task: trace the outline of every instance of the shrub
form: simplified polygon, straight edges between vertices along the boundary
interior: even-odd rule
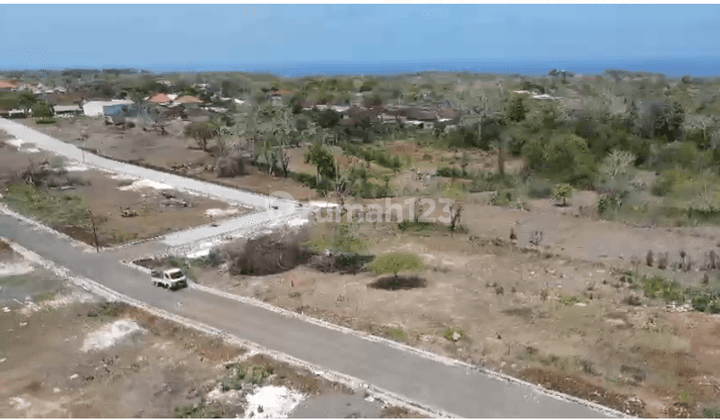
[[[264,275],[284,272],[309,261],[311,253],[302,245],[305,241],[306,231],[286,234],[279,232],[249,240],[244,244],[240,241],[236,243],[227,245],[222,248],[223,259],[228,262],[230,275]]]
[[[223,392],[242,389],[243,384],[262,385],[267,378],[273,374],[273,368],[268,366],[263,366],[243,364],[231,364],[225,367],[228,373],[220,381],[221,388]]]
[[[245,170],[243,161],[240,155],[222,156],[217,159],[215,165],[216,176],[221,177],[233,177],[245,174]]]
[[[438,176],[450,178],[466,178],[471,179],[473,176],[467,173],[464,168],[448,167],[441,167],[437,169],[436,174]]]
[[[567,206],[567,200],[571,197],[572,193],[572,187],[568,184],[559,184],[555,187],[552,198],[557,201],[561,201],[563,206]]]
[[[310,174],[304,173],[295,173],[291,176],[294,178],[299,182],[313,189],[315,189],[315,188],[317,184],[317,178],[314,176]]]
[[[656,179],[651,188],[651,194],[658,196],[664,196],[673,192],[677,186],[688,183],[692,179],[692,175],[689,171],[681,169],[671,169],[661,173],[659,177]]]
[[[668,302],[676,302],[680,303],[685,301],[685,292],[679,283],[675,281],[669,281],[662,277],[655,275],[656,276],[644,277],[641,281],[645,296],[649,298],[661,298]]]
[[[611,191],[601,195],[598,199],[597,207],[598,212],[601,216],[606,217],[612,213],[617,212],[621,207],[626,193],[619,193],[615,191]]]
[[[557,175],[564,181],[574,185],[589,185],[592,180],[595,176],[596,164],[592,155],[584,139],[575,135],[568,135],[558,139],[554,139],[548,144],[547,151],[547,171]]]
[[[720,293],[716,290],[705,289],[691,292],[692,296],[691,301],[692,308],[696,311],[703,312],[708,312],[714,314],[720,313]]]
[[[222,413],[217,407],[210,407],[203,402],[196,404],[175,405],[173,409],[173,414],[175,418],[220,418]]]
[[[367,244],[363,239],[358,236],[357,230],[352,224],[346,223],[341,223],[337,228],[335,235],[331,240],[324,238],[309,241],[307,244],[310,249],[315,252],[323,252],[327,250],[333,252],[351,254],[358,254],[367,250]]]
[[[443,335],[444,338],[450,341],[457,341],[454,337],[460,336],[460,339],[464,338],[465,334],[464,330],[458,327],[452,327],[446,329]]]
[[[703,416],[706,418],[720,418],[720,408],[716,407],[706,407],[703,412]]]
[[[399,327],[394,327],[389,329],[388,334],[388,335],[392,340],[396,341],[403,342],[407,341],[408,337],[406,332],[405,332],[403,328]]]
[[[420,259],[417,255],[409,253],[396,252],[394,253],[389,253],[377,258],[370,266],[370,269],[377,274],[393,274],[396,278],[399,272],[410,271],[417,271],[422,269],[423,265]]]
[[[568,306],[573,305],[579,302],[578,298],[574,296],[561,296],[559,300],[561,304],[566,305]]]
[[[535,139],[525,143],[522,149],[522,154],[529,168],[534,169],[539,169],[543,168],[546,162],[546,152],[545,147],[541,141]]]

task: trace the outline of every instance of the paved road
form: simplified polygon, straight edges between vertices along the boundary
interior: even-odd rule
[[[279,351],[313,364],[354,377],[427,406],[463,417],[603,417],[603,413],[581,404],[557,399],[520,384],[505,381],[458,366],[451,366],[377,342],[309,323],[258,307],[194,289],[187,289],[174,293],[151,286],[149,278],[141,272],[120,264],[111,253],[86,253],[71,240],[43,230],[4,214],[0,214],[0,235],[7,238],[68,269],[77,274],[94,280],[120,293],[164,310],[208,325],[273,350]]]

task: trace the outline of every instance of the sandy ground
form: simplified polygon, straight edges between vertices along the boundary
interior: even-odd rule
[[[248,212],[245,208],[229,206],[224,202],[179,192],[161,184],[119,177],[101,171],[91,170],[79,163],[73,163],[43,152],[29,153],[27,144],[22,144],[19,149],[14,144],[14,139],[5,136],[4,141],[0,142],[0,187],[10,181],[13,175],[26,169],[31,161],[37,163],[46,161],[68,170],[67,177],[81,181],[59,193],[65,195],[78,195],[84,198],[96,221],[100,246],[111,246],[133,240],[147,239],[171,232],[239,216]],[[91,230],[68,227],[57,227],[75,238],[94,245],[94,239]],[[135,214],[130,217],[122,217],[125,209],[126,215]]]
[[[37,125],[31,120],[20,121],[30,127],[59,139],[90,150],[95,150],[104,156],[128,162],[142,163],[164,168],[170,170],[181,165],[188,165],[180,173],[264,194],[275,191],[286,191],[299,200],[311,198],[316,195],[314,191],[289,179],[274,177],[253,167],[246,167],[248,175],[232,178],[217,178],[213,171],[208,171],[207,167],[214,163],[213,152],[215,145],[211,143],[209,147],[210,154],[199,150],[194,140],[186,138],[183,134],[185,123],[177,120],[167,126],[168,135],[164,136],[154,132],[145,132],[140,127],[124,130],[106,126],[101,118],[82,117],[77,119],[64,119],[51,126]],[[88,140],[78,141],[83,131],[89,135]],[[303,159],[293,159],[295,163]]]
[[[388,251],[399,250],[417,253],[423,257],[427,268],[419,275],[428,281],[426,286],[401,290],[385,290],[371,287],[380,277],[366,273],[347,275],[321,273],[303,266],[279,275],[258,277],[234,276],[195,266],[199,282],[352,328],[398,340],[424,349],[495,369],[530,381],[638,415],[678,417],[690,413],[701,414],[700,407],[716,405],[720,394],[720,343],[717,317],[698,313],[667,312],[664,302],[644,300],[641,307],[626,304],[626,297],[643,295],[621,280],[621,271],[610,266],[536,251],[523,251],[508,244],[494,245],[492,241],[470,240],[468,235],[418,234],[400,234],[392,229],[366,226],[363,235],[373,238],[370,253],[378,255]]]
[[[296,417],[413,417],[412,413],[367,397],[363,391],[354,391],[321,378],[312,373],[277,362],[262,354],[250,354],[246,351],[127,306],[102,303],[99,299],[67,285],[37,267],[31,275],[7,276],[0,273],[0,364],[0,413],[6,417],[172,417],[182,410],[204,416],[271,418]],[[0,267],[25,263],[0,240]],[[238,369],[250,369],[269,373],[255,384],[250,377],[232,383]],[[35,297],[16,301],[12,297],[32,292]],[[231,385],[224,391],[221,385],[223,381]]]

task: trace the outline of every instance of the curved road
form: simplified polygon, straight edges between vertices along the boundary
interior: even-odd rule
[[[88,278],[117,292],[163,310],[210,326],[265,347],[336,372],[351,376],[398,395],[423,407],[461,417],[606,417],[615,413],[600,410],[576,400],[557,398],[527,384],[507,380],[461,365],[448,365],[434,359],[393,346],[311,323],[257,306],[193,288],[173,293],[151,286],[149,277],[142,272],[121,264],[113,253],[86,253],[86,248],[69,238],[0,212],[0,235],[81,276]],[[103,159],[86,153],[86,162],[111,171],[129,174],[169,184],[183,190],[193,190],[258,207],[266,203],[266,197]],[[19,138],[72,159],[76,158],[76,148],[15,123],[0,119],[0,127]],[[274,200],[274,204],[289,211],[295,208],[295,202]]]

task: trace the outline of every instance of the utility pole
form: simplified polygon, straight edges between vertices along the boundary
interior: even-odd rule
[[[89,208],[88,207],[87,211],[90,217],[91,222],[92,226],[94,239],[95,243],[96,250],[99,254],[99,245],[97,236],[96,232],[96,228],[93,215],[92,214]]]

